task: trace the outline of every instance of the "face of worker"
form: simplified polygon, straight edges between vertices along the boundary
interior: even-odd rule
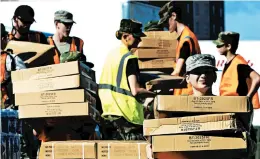
[[[226,55],[229,50],[231,49],[231,45],[230,44],[226,45],[225,44],[221,45],[218,45],[216,46],[218,51],[220,54],[221,55]]]
[[[71,31],[71,29],[73,25],[73,23],[68,23],[60,22],[56,22],[56,28],[58,32],[59,33],[64,37],[68,37]]]
[[[177,14],[173,12],[171,17],[170,17],[168,21],[169,27],[168,26],[169,32],[171,32],[171,33],[175,31],[177,27],[176,15]]]
[[[138,44],[141,42],[141,38],[137,37],[135,37],[131,34],[125,33],[123,34],[123,38],[126,44],[129,48],[137,48]]]
[[[205,92],[212,87],[213,84],[216,80],[216,74],[214,69],[207,67],[201,67],[196,69],[195,69],[190,72],[186,77],[186,81],[192,85],[192,87],[201,92]]]
[[[15,19],[14,17],[14,26],[17,31],[21,34],[27,34],[29,32],[30,28],[30,26],[31,26],[33,22],[31,21],[22,20],[22,19],[16,17]]]

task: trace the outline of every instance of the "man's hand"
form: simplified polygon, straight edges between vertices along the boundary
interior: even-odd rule
[[[148,98],[146,98],[144,103],[143,105],[147,111],[148,109],[149,111],[149,106],[154,100],[154,98],[150,97]]]
[[[179,76],[179,73],[178,73],[174,71],[170,74],[173,76]]]

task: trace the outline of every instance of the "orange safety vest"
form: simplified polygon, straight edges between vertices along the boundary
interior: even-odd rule
[[[8,98],[9,98],[8,95],[7,83],[9,79],[6,79],[6,61],[8,55],[12,60],[11,66],[11,70],[14,70],[15,68],[15,62],[12,56],[7,54],[9,53],[8,52],[2,51],[1,54],[1,106],[3,109],[5,105]]]
[[[40,40],[41,33],[39,32],[29,32],[28,37],[28,42],[32,42],[41,43],[41,38]],[[8,36],[9,40],[13,40],[14,39],[14,35],[10,34]]]
[[[7,53],[5,52],[1,52],[1,103],[1,107],[4,108],[5,101],[6,101],[8,97],[7,92],[7,88],[3,85],[2,84],[5,80],[6,70],[6,63]]]
[[[200,54],[201,52],[199,44],[197,39],[194,33],[186,26],[185,27],[180,37],[180,40],[179,40],[176,52],[176,63],[180,55],[181,48],[182,48],[184,43],[187,42],[189,43],[190,49],[190,56],[194,55],[195,54]],[[192,90],[192,86],[189,84],[187,84],[187,88],[179,89],[174,89],[174,95],[191,95],[193,91]],[[177,65],[174,65],[174,69],[176,66]]]
[[[222,74],[222,76],[220,86],[220,96],[239,96],[238,92],[237,94],[237,89],[239,85],[239,79],[238,75],[237,68],[239,64],[243,64],[247,65],[248,64],[242,56],[238,55],[232,60],[232,61],[230,65],[227,69],[225,73]],[[258,93],[256,93],[253,97],[252,102],[254,109],[258,109],[260,108],[259,101]],[[249,80],[247,80],[248,91],[250,89],[251,85],[251,81]]]
[[[84,44],[83,40],[78,38],[72,37],[72,41],[70,47],[70,51],[78,51],[82,53],[83,48],[83,44]],[[59,64],[60,62],[60,54],[56,46],[54,58],[54,62],[55,64]],[[47,40],[50,45],[55,45],[53,38],[51,36],[47,38],[49,39]]]

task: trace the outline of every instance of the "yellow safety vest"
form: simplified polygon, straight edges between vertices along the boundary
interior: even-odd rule
[[[138,102],[132,94],[129,87],[127,82],[126,69],[127,63],[129,59],[138,58],[130,52],[126,46],[122,45],[119,49],[112,51],[108,56],[106,60],[100,80],[99,85],[99,95],[102,105],[103,112],[102,117],[105,118],[108,116],[112,115],[124,117],[128,121],[134,124],[143,125],[144,117],[143,109],[143,105]]]

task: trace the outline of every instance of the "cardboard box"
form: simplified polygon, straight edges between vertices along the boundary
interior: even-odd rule
[[[140,39],[143,40],[139,43],[138,48],[171,48],[176,49],[178,42],[177,40],[173,39],[157,39],[149,37],[145,37]]]
[[[164,48],[162,49],[137,49],[134,53],[139,59],[144,58],[144,59],[151,58],[175,58],[176,56],[176,49],[174,48]]]
[[[88,78],[92,79],[94,82],[95,76],[95,71],[89,68],[85,65],[76,61],[72,61],[74,62],[70,62],[64,63],[51,65],[33,68],[21,70],[13,71],[11,72],[12,82],[23,81],[30,80],[34,80],[50,78],[64,76],[79,74],[81,74]]]
[[[159,39],[157,38],[164,39],[177,39],[179,37],[177,33],[175,32],[171,33],[168,31],[150,31],[148,32],[143,32],[145,33],[147,37],[151,38],[155,38]]]
[[[185,79],[182,77],[178,76],[164,75],[160,75],[159,78],[151,80],[146,83],[146,89],[153,90],[168,90],[176,88],[187,88],[187,84]]]
[[[219,158],[228,159],[238,159],[245,158],[243,157],[241,156],[245,156],[246,152],[246,150],[232,149],[228,149],[230,150],[215,150],[207,151],[209,150],[199,151],[187,151],[183,152],[177,151],[166,152],[162,152],[152,153],[154,154],[154,158],[159,159],[221,159]]]
[[[160,152],[181,151],[196,151],[209,150],[207,151],[214,150],[231,150],[236,149],[243,150],[247,149],[247,144],[246,140],[242,138],[224,137],[209,136],[197,135],[166,135],[162,136],[153,136],[152,139],[153,139],[152,148],[153,152]]]
[[[200,122],[175,124],[164,124],[157,127],[149,127],[144,124],[144,135],[147,136],[161,135],[172,134],[179,134],[195,132],[217,133],[219,132],[223,133],[224,132],[234,132],[238,130],[239,128],[243,128],[242,124],[237,120],[235,119],[230,119],[232,120],[214,121],[204,122],[200,123]]]
[[[13,41],[9,41],[7,45],[5,50],[11,49],[14,55],[15,54],[19,56],[24,62],[28,68],[32,67],[36,67],[46,65],[54,64],[54,61],[53,57],[55,52],[54,51],[54,46],[50,45],[36,43],[30,42],[15,41],[11,40]]]
[[[97,142],[98,155],[98,159],[147,159],[146,147],[148,143],[149,142],[143,141],[99,141],[101,142]]]
[[[67,103],[87,102],[94,106],[96,105],[96,98],[95,98],[89,93],[86,90],[82,89],[76,89],[72,90],[68,90],[52,91],[41,92],[29,93],[19,93],[15,94],[15,104],[18,105],[29,105],[48,104]]]
[[[70,103],[56,104],[36,105],[25,105],[19,106],[19,117],[20,119],[29,118],[35,118],[54,117],[58,117],[77,116],[94,116],[93,114],[95,113],[92,108],[91,105],[86,102],[87,103]]]
[[[160,59],[146,60],[139,60],[138,62],[140,70],[150,69],[153,68],[173,68],[173,67],[175,64],[176,63],[175,58],[162,58],[164,59]]]
[[[158,95],[155,99],[154,104],[157,108],[158,111],[162,111],[181,112],[218,112],[229,113],[248,112],[253,109],[251,108],[246,104],[248,100],[246,96],[203,96],[199,97],[191,96],[182,96],[162,95]]]
[[[222,121],[226,121],[236,119],[236,117],[235,113],[223,113],[221,114],[213,114],[201,115],[182,117],[164,118],[158,119],[154,119],[144,120],[143,126],[144,134],[145,136],[153,134],[154,131],[159,130],[165,126],[167,127],[173,125],[181,125],[189,124],[191,125],[199,123],[215,122]],[[170,128],[171,129],[166,131],[175,131]],[[186,125],[188,126],[190,125]],[[163,131],[162,133],[164,133]]]
[[[98,89],[98,85],[94,82],[88,78],[85,77],[81,75],[72,75],[70,76],[64,76],[60,77],[43,79],[35,80],[30,80],[13,82],[13,91],[15,94],[18,93],[27,93],[36,92],[47,91],[64,89],[77,88],[84,88],[96,94]]]
[[[142,159],[147,159],[146,148],[146,147],[148,143],[144,141],[132,141],[100,140],[95,140],[91,141],[62,141],[46,142],[42,144],[40,152],[40,159],[66,159],[64,158],[71,159],[77,159],[81,158],[88,159]]]
[[[66,159],[64,158],[71,159],[95,159],[97,158],[96,151],[96,144],[95,142],[87,141],[67,141],[61,142],[63,141],[56,142],[58,141],[55,141],[51,142],[43,142],[40,149],[39,159]]]

